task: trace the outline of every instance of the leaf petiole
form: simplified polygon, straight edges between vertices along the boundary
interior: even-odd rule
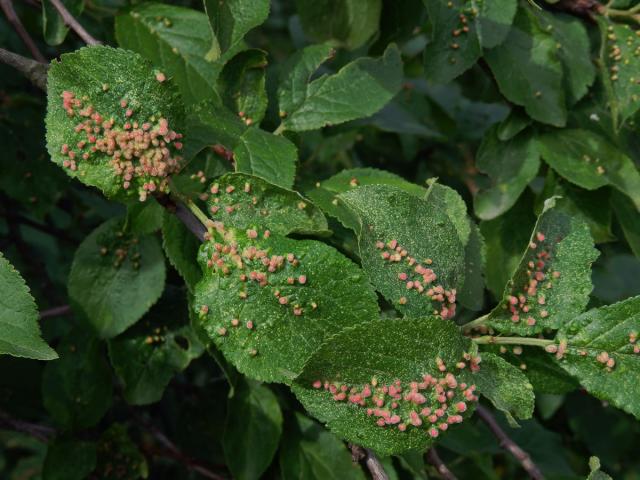
[[[501,337],[488,335],[472,338],[472,341],[478,344],[502,344],[525,345],[543,347],[543,348],[554,343],[555,340],[525,337]]]

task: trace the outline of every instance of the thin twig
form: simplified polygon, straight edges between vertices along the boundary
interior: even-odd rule
[[[350,444],[353,462],[359,462],[363,460],[373,480],[390,480],[383,466],[375,454],[370,450],[357,445]]]
[[[68,235],[65,231],[58,229],[50,225],[40,223],[22,215],[16,214],[15,217],[17,221],[21,223],[29,226],[42,232],[64,241],[75,245],[79,242],[70,237]]]
[[[448,480],[457,480],[457,478],[449,469],[439,456],[434,446],[427,451],[426,458],[428,463],[435,467],[437,471],[443,479]]]
[[[0,62],[4,63],[16,69],[28,78],[34,85],[43,90],[46,91],[46,83],[48,64],[42,63],[0,48]]]
[[[544,478],[540,470],[534,463],[529,455],[512,440],[500,426],[487,408],[481,405],[477,405],[476,411],[480,418],[484,422],[499,441],[499,445],[513,455],[520,463],[523,468],[533,480],[543,480]]]
[[[169,212],[176,215],[181,222],[186,226],[188,230],[196,236],[200,241],[204,241],[206,230],[206,228],[200,221],[184,204],[173,201],[169,196],[160,194],[155,197],[159,204],[165,208]]]
[[[50,318],[51,317],[62,316],[67,314],[71,312],[71,307],[68,305],[60,305],[62,306],[55,307],[48,309],[40,311],[40,319]]]
[[[27,434],[45,443],[49,441],[56,433],[54,429],[50,427],[37,424],[16,419],[4,411],[0,410],[0,429],[6,429]]]
[[[13,6],[12,0],[0,0],[0,7],[3,11],[9,22],[21,38],[23,42],[27,47],[36,61],[43,63],[47,63],[46,57],[41,53],[36,44],[25,28],[17,14]]]
[[[88,45],[99,45],[101,43],[89,34],[84,28],[67,9],[61,0],[42,0],[45,1],[50,1],[61,16],[65,24],[69,27]]]

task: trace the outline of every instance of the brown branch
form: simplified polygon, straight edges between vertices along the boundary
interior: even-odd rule
[[[159,204],[165,208],[170,213],[176,215],[181,222],[186,226],[188,230],[196,236],[200,241],[204,241],[206,230],[206,228],[184,204],[176,202],[167,195],[161,194],[155,195],[155,197]]]
[[[61,16],[65,24],[70,28],[88,45],[100,45],[101,43],[89,34],[84,28],[67,9],[61,0],[42,0],[45,1],[50,1],[51,3]]]
[[[0,429],[6,429],[27,434],[45,443],[55,436],[56,432],[54,428],[16,419],[4,411],[0,410]]]
[[[389,478],[378,458],[373,452],[360,446],[351,444],[350,446],[353,461],[357,463],[363,460],[373,480],[389,480]]]
[[[434,446],[427,451],[426,455],[426,459],[428,463],[435,467],[437,471],[443,479],[448,480],[457,480],[457,478],[449,469],[439,456]]]
[[[66,315],[71,312],[71,307],[68,305],[64,305],[56,307],[40,311],[40,319],[43,319],[53,317]]]
[[[601,14],[607,9],[597,0],[561,0],[551,6],[552,8],[566,12],[574,15],[593,20],[596,14]]]
[[[12,0],[0,0],[0,7],[3,11],[9,22],[21,38],[23,42],[27,47],[36,61],[43,63],[47,63],[47,60],[38,48],[35,42],[31,37],[25,28],[17,14],[13,6]]]
[[[42,63],[0,48],[0,62],[4,63],[16,69],[30,80],[34,85],[43,90],[46,91],[46,81],[48,66],[48,64]]]
[[[487,408],[481,405],[477,405],[476,411],[480,418],[484,422],[499,441],[499,445],[515,457],[520,463],[523,468],[533,480],[544,480],[543,475],[539,469],[534,463],[529,455],[512,440],[500,426]]]

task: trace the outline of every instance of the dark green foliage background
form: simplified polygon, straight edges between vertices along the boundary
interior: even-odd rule
[[[128,0],[64,0],[88,31],[107,45],[133,50],[164,71],[175,85],[191,117],[193,160],[174,181],[174,189],[195,202],[215,178],[235,170],[227,155],[234,153],[239,173],[224,178],[238,190],[222,200],[233,202],[251,173],[270,181],[259,194],[268,208],[290,201],[276,220],[236,217],[239,229],[269,227],[277,234],[291,234],[286,246],[313,235],[360,265],[357,218],[337,199],[350,188],[351,174],[363,185],[381,183],[405,190],[401,198],[421,197],[433,177],[460,194],[485,243],[472,231],[477,252],[464,252],[477,263],[484,244],[484,284],[470,286],[476,298],[460,307],[455,321],[461,324],[491,311],[502,299],[504,287],[519,263],[545,199],[555,195],[562,216],[586,222],[600,254],[593,267],[588,309],[605,306],[640,294],[640,147],[637,124],[640,90],[637,26],[630,17],[613,13],[594,22],[548,4],[497,0],[477,2],[434,0],[294,0],[206,2],[183,0],[157,3]],[[71,302],[72,312],[39,320],[43,337],[62,357],[50,363],[0,355],[0,479],[199,479],[198,464],[229,479],[365,479],[369,472],[352,461],[346,444],[310,417],[294,394],[284,385],[261,383],[242,377],[198,328],[190,298],[202,275],[196,260],[199,242],[152,198],[143,206],[122,205],[69,177],[51,161],[45,145],[46,96],[10,67],[0,63],[0,252],[23,276],[41,312]],[[579,480],[589,475],[588,457],[598,456],[603,470],[617,479],[640,480],[640,423],[631,415],[587,394],[568,373],[588,377],[583,384],[593,390],[602,386],[592,364],[553,364],[538,350],[508,348],[498,353],[514,367],[488,356],[511,376],[517,367],[525,371],[536,395],[534,415],[515,428],[501,412],[494,410],[499,423],[550,479]],[[90,290],[93,269],[80,274],[71,268],[78,249],[109,270],[95,246],[82,243],[103,224],[124,223],[129,235],[138,239],[152,270],[134,309],[127,303],[113,305],[98,317],[90,310],[102,302]],[[440,456],[460,479],[518,480],[526,476],[516,459],[504,452],[484,424],[474,416],[437,443]],[[14,2],[17,14],[49,60],[84,46],[46,1]],[[392,479],[439,478],[419,451],[380,458]],[[623,410],[638,414],[638,357],[629,356],[624,363],[635,373],[620,376],[618,399],[634,404]],[[10,417],[56,429],[59,435],[48,443],[13,430]],[[29,52],[4,16],[0,16],[0,47],[28,56]],[[579,316],[571,326],[594,325],[604,332],[617,323],[595,311]],[[383,318],[398,317],[393,305],[401,292],[379,287]],[[451,35],[471,5],[481,9],[465,37]],[[638,325],[637,300],[601,312],[621,312]],[[388,219],[390,232],[400,223],[407,238],[414,218]],[[181,454],[168,453],[157,432],[172,440]],[[615,63],[608,52],[618,40],[624,61]],[[635,8],[636,0],[613,0],[613,9]],[[227,151],[207,148],[196,155],[197,147],[222,143]],[[303,212],[296,206],[309,198],[316,203]],[[231,60],[224,69],[204,58]],[[132,263],[123,272],[142,281]],[[239,109],[261,127],[250,129]],[[579,278],[580,295],[586,296],[586,278]],[[571,338],[576,334],[567,326],[559,334]],[[427,235],[430,225],[425,219],[418,229]],[[207,15],[220,19],[211,31]],[[590,346],[592,338],[585,334],[577,339]],[[345,169],[357,170],[324,182]],[[136,291],[122,297],[133,303]],[[450,267],[462,276],[462,264]],[[207,214],[213,204],[200,202]],[[467,280],[481,281],[467,270]]]

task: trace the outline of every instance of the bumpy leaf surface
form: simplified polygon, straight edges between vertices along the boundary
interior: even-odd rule
[[[358,241],[362,265],[377,290],[401,312],[415,316],[422,316],[426,313],[432,313],[448,319],[455,315],[456,303],[456,290],[462,287],[464,280],[464,248],[455,225],[444,208],[436,202],[422,200],[398,188],[384,185],[367,185],[338,196],[352,211],[359,220]]]
[[[14,356],[31,358],[41,360],[50,360],[58,358],[56,352],[47,345],[45,341],[41,338],[36,304],[19,272],[8,262],[0,251],[0,295],[0,354],[8,354]]]
[[[206,242],[201,248],[198,259],[204,271],[203,280],[196,286],[194,307],[199,316],[199,323],[229,361],[244,374],[257,380],[288,382],[299,373],[304,363],[323,340],[349,326],[376,318],[379,313],[375,295],[363,271],[334,249],[319,242],[308,240],[292,240],[273,234],[265,238],[264,231],[247,232],[227,230],[224,240]]]
[[[566,341],[566,352],[561,356],[559,350],[555,355],[561,357],[560,364],[566,371],[575,376],[583,387],[596,397],[608,401],[617,407],[640,418],[639,388],[640,384],[640,318],[640,297],[634,297],[618,303],[590,310],[569,322],[560,329],[557,336],[560,351]]]
[[[53,161],[64,169],[71,176],[88,185],[98,187],[106,196],[120,199],[137,198],[144,200],[149,192],[168,189],[167,175],[179,170],[183,164],[181,153],[184,122],[184,109],[176,90],[168,80],[159,81],[150,63],[134,52],[102,46],[83,48],[72,53],[62,55],[61,60],[52,62],[48,75],[47,147]],[[162,139],[167,144],[163,147],[151,143]]]
[[[68,289],[70,298],[81,310],[90,324],[102,339],[114,337],[135,323],[159,298],[164,288],[165,274],[164,255],[157,239],[151,236],[135,236],[124,230],[122,219],[116,218],[104,223],[86,237],[76,252],[69,276]]]
[[[530,335],[541,331],[546,328],[557,329],[581,313],[587,305],[592,287],[591,280],[591,265],[598,255],[598,251],[593,247],[593,241],[586,223],[578,217],[573,217],[555,208],[555,197],[545,202],[545,208],[538,220],[522,258],[506,287],[502,300],[489,315],[487,324],[504,333],[510,332],[522,335]]]
[[[311,358],[293,386],[293,391],[308,411],[328,426],[331,431],[350,442],[370,448],[382,454],[396,454],[413,449],[424,449],[445,431],[463,419],[464,412],[471,409],[473,394],[469,392],[471,377],[468,364],[462,370],[456,365],[465,361],[465,355],[472,346],[469,340],[461,335],[456,324],[433,317],[422,319],[391,319],[377,320],[344,330],[326,342]],[[433,382],[440,386],[439,380],[446,377],[444,383],[453,393],[451,398],[439,398]]]

